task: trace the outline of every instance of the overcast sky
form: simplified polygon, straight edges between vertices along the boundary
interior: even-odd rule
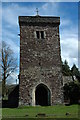
[[[61,55],[63,62],[65,59],[67,60],[70,67],[75,63],[78,67],[78,3],[76,2],[42,2],[39,3],[33,2],[14,2],[15,3],[11,2],[12,3],[7,2],[3,2],[2,5],[2,40],[6,41],[10,46],[13,51],[14,51],[15,55],[18,59],[18,66],[19,64],[19,57],[20,39],[18,35],[20,33],[19,31],[18,16],[35,16],[36,14],[36,8],[40,9],[39,10],[39,15],[42,16],[59,16],[60,18],[60,37],[61,51]],[[14,73],[13,77],[17,76],[18,73]]]

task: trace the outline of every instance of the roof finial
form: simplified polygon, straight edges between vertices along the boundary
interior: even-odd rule
[[[39,16],[39,15],[38,12],[39,14],[38,8],[36,8],[37,16]]]

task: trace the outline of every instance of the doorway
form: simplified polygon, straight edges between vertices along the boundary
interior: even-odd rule
[[[49,106],[50,104],[50,100],[51,94],[50,96],[50,91],[47,86],[43,84],[39,84],[36,88],[35,95],[35,104],[38,105],[45,106]]]

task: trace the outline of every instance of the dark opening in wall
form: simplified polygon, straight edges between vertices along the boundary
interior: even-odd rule
[[[47,88],[48,87],[42,84],[40,84],[36,87],[35,96],[36,105],[47,106],[51,105],[50,95],[51,97],[50,93],[50,90]]]
[[[39,31],[36,31],[36,37],[39,39],[40,38]]]
[[[44,39],[44,31],[36,31],[36,38],[39,39]]]
[[[44,39],[44,31],[41,31],[41,38]]]

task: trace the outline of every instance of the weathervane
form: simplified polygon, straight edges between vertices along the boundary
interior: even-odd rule
[[[38,8],[36,8],[37,16],[39,16],[39,15],[38,12],[39,14]]]

